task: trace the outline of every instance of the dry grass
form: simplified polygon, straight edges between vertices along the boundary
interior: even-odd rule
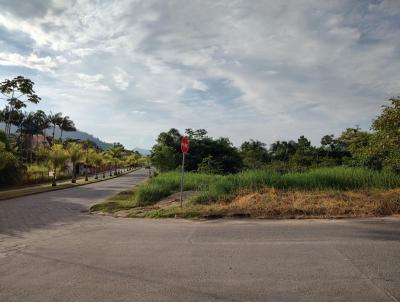
[[[156,217],[210,218],[227,217],[279,218],[330,218],[353,217],[386,216],[400,214],[400,189],[382,190],[354,191],[289,191],[267,188],[257,192],[243,191],[229,202],[219,202],[207,205],[200,205],[187,202],[182,210],[177,203],[165,203],[161,202],[151,206],[134,208],[126,212],[124,216],[135,217]]]
[[[387,190],[349,191],[323,191],[321,192],[287,191],[272,189],[265,189],[261,192],[249,193],[243,192],[240,194],[229,203],[219,203],[208,207],[207,211],[225,216],[248,216],[260,218],[285,218],[318,217],[324,218],[339,217],[381,216],[400,214],[400,189]]]

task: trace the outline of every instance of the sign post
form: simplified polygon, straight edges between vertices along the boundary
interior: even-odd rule
[[[185,155],[189,150],[189,141],[188,137],[183,137],[181,141],[182,160],[182,171],[181,175],[180,200],[180,206],[182,209],[183,201],[183,193],[184,175],[184,171]]]

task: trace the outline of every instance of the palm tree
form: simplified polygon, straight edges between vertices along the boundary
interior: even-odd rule
[[[66,163],[69,157],[67,153],[63,148],[64,147],[60,144],[54,144],[51,148],[49,152],[49,164],[53,171],[53,179],[52,186],[56,186],[56,177],[57,171],[61,169]]]
[[[109,161],[107,157],[109,155],[105,152],[103,152],[99,154],[99,156],[101,159],[101,165],[103,166],[103,178],[107,177],[106,176],[105,174],[105,170],[104,168],[109,166]]]
[[[76,165],[84,156],[84,151],[81,145],[74,142],[70,143],[69,143],[67,147],[67,151],[69,158],[70,162],[71,160],[73,170],[72,173],[72,178],[71,182],[74,183],[76,183]]]
[[[95,158],[94,156],[93,162],[95,166],[95,179],[98,179],[98,175],[97,173],[98,169],[102,164],[103,166],[104,161],[103,156],[101,153],[96,153]],[[105,176],[104,171],[103,173],[103,179]]]
[[[85,164],[86,166],[90,166],[94,167],[95,171],[95,178],[97,178],[97,171],[95,163],[96,161],[97,153],[95,149],[89,148],[88,147],[86,154],[85,160]],[[86,169],[85,177],[85,181],[88,181],[87,171]]]
[[[54,141],[55,134],[55,130],[57,125],[61,125],[63,119],[62,114],[61,112],[55,113],[54,115],[51,111],[48,117],[49,124],[50,123],[53,127],[52,137],[52,141]]]
[[[112,164],[113,164],[111,155],[107,152],[104,152],[103,155],[104,164],[106,165],[109,170],[109,176],[112,176]]]
[[[28,150],[27,158],[27,162],[29,159],[31,163],[32,161],[32,146],[33,136],[39,133],[40,132],[35,115],[35,113],[31,112],[30,113],[26,115],[21,124],[21,128],[20,129],[22,134],[25,134],[26,142],[26,146]]]
[[[45,131],[49,126],[49,121],[46,114],[41,110],[37,110],[33,117],[33,121],[35,125],[37,141],[36,143],[36,147],[38,147],[38,135],[41,134],[44,136],[45,136]]]
[[[114,175],[117,175],[117,167],[119,163],[123,156],[124,148],[120,146],[115,146],[108,151],[108,152],[111,158],[112,163],[113,163],[115,171],[114,170]]]
[[[60,136],[61,141],[62,139],[63,130],[64,131],[75,131],[77,130],[75,126],[73,121],[71,120],[70,120],[69,116],[65,116],[64,118],[63,116],[61,123],[57,126],[59,126],[61,131]]]

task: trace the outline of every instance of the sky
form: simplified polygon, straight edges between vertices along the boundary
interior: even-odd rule
[[[205,128],[212,137],[229,137],[236,146],[251,138],[270,144],[277,140],[290,140],[305,134],[316,146],[324,134],[339,134],[347,127],[359,126],[367,130],[389,97],[400,95],[400,0],[333,0],[329,1],[311,0],[222,0],[142,0],[64,0],[0,0],[0,80],[22,75],[35,81],[35,91],[43,98],[41,103],[27,109],[60,112],[71,117],[79,129],[95,135],[108,142],[120,142],[130,148],[137,147],[150,148],[161,131],[166,131],[173,127],[183,132],[186,128]]]

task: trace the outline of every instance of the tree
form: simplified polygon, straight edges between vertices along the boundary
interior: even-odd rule
[[[69,157],[67,152],[64,150],[62,145],[60,144],[55,144],[50,148],[49,153],[49,165],[51,168],[53,172],[53,179],[52,186],[56,186],[57,172],[61,170],[65,165],[67,162]]]
[[[259,169],[269,161],[269,155],[265,144],[259,141],[251,140],[249,141],[245,141],[241,146],[239,151],[245,167],[251,169]]]
[[[364,131],[361,128],[358,127],[354,128],[348,128],[340,134],[339,140],[346,148],[350,152],[351,156],[347,161],[348,164],[356,166],[364,166],[373,169],[378,169],[378,170],[382,168],[382,163],[381,159],[379,155],[374,153],[370,147],[373,136],[370,132]]]
[[[317,151],[318,155],[319,164],[325,166],[330,166],[339,165],[343,164],[344,160],[346,160],[352,156],[346,145],[341,139],[337,138],[332,134],[330,135],[326,135],[321,138],[320,146]]]
[[[52,133],[52,140],[54,143],[55,132],[56,126],[61,125],[63,121],[62,113],[60,112],[53,114],[51,111],[50,114],[48,116],[48,120],[50,124],[53,128]]]
[[[383,108],[382,113],[373,122],[371,127],[374,132],[369,149],[370,153],[379,154],[382,160],[383,167],[398,173],[400,173],[400,97],[389,99],[390,103],[391,104],[382,106]]]
[[[314,164],[316,164],[316,156],[317,154],[315,148],[312,146],[310,141],[304,136],[300,136],[296,144],[296,149],[295,153],[290,156],[290,160],[291,166],[299,170],[309,167]]]
[[[57,126],[59,126],[61,132],[60,134],[60,138],[62,141],[62,137],[63,131],[75,131],[77,130],[75,126],[73,121],[71,120],[70,120],[69,116],[65,116],[64,118],[63,116],[61,123]]]
[[[220,162],[217,161],[213,159],[214,158],[210,155],[206,157],[205,157],[199,165],[197,171],[202,173],[213,174],[219,174],[223,173],[223,170],[221,166]]]
[[[85,153],[81,145],[77,143],[73,142],[67,145],[67,152],[70,160],[72,164],[72,178],[71,182],[74,183],[76,183],[76,164],[80,161],[81,161],[85,154]]]
[[[25,149],[27,150],[27,154],[26,155],[27,161],[32,162],[33,151],[33,147],[32,143],[33,139],[33,136],[39,134],[40,132],[40,127],[37,121],[37,117],[34,112],[30,112],[29,114],[25,115],[25,116],[21,124],[20,130],[21,132],[25,137]]]
[[[228,138],[222,138],[214,139],[207,136],[207,132],[203,129],[195,130],[187,129],[186,134],[190,139],[190,149],[185,161],[185,169],[189,171],[196,171],[207,163],[208,165],[215,164],[214,168],[222,173],[234,173],[240,170],[242,166],[242,160],[237,149],[232,144]],[[167,132],[163,132],[158,136],[156,145],[152,146],[151,161],[154,166],[161,171],[166,171],[178,168],[181,164],[181,156],[180,143],[183,136],[176,129],[172,128]],[[209,160],[211,155],[212,160]]]
[[[108,150],[108,153],[110,157],[110,159],[114,167],[114,175],[117,175],[117,169],[119,164],[123,157],[124,153],[124,147],[121,145],[115,145],[114,147]]]
[[[9,185],[15,184],[21,179],[24,168],[15,155],[12,149],[9,141],[4,131],[0,130],[0,186]]]
[[[39,134],[43,135],[45,138],[45,131],[49,126],[49,121],[46,114],[41,110],[39,110],[35,112],[33,118],[34,126],[36,130],[36,136],[37,138]],[[38,138],[37,140],[37,145],[38,143]],[[38,147],[38,145],[35,146]]]
[[[179,159],[179,151],[175,148],[165,145],[158,144],[158,145],[153,146],[151,156],[151,161],[154,166],[161,172],[169,171],[177,168],[179,165],[180,160]]]
[[[109,170],[109,176],[112,176],[112,170],[113,160],[110,154],[111,153],[105,152],[102,153],[104,164]],[[104,174],[103,172],[103,176],[104,178]]]
[[[11,112],[18,110],[27,106],[26,103],[31,103],[38,104],[41,99],[38,95],[36,95],[33,89],[34,82],[26,78],[19,76],[11,80],[7,79],[0,83],[0,93],[4,96],[7,103],[7,109]],[[10,137],[11,131],[11,113],[6,121],[6,135]]]
[[[278,141],[272,144],[270,148],[270,153],[272,160],[283,161],[289,161],[290,156],[292,155],[296,152],[297,148],[297,143],[292,140],[287,142],[285,141]]]
[[[98,153],[97,153],[95,149],[90,148],[86,154],[85,163],[88,166],[90,166],[94,168],[95,174],[95,179],[98,179],[97,170],[98,166],[101,165],[102,160]],[[84,180],[87,180],[87,175],[86,173],[86,179]]]
[[[126,162],[127,166],[132,167],[137,167],[139,165],[139,161],[141,157],[137,152],[135,152],[131,154],[126,158]]]
[[[98,179],[98,168],[104,164],[104,160],[103,155],[102,153],[97,153],[97,151],[93,159],[93,163],[95,167],[95,179]],[[103,173],[103,179],[105,176],[104,171]]]

